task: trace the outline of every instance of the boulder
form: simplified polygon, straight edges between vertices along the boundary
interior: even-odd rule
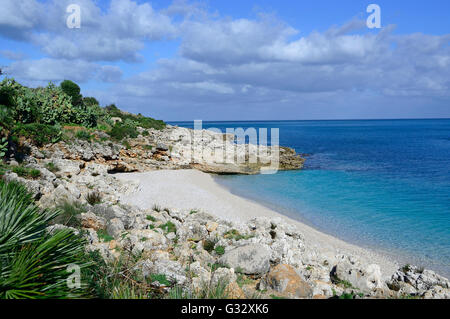
[[[144,277],[148,277],[154,274],[165,275],[168,280],[173,283],[178,285],[182,285],[186,283],[187,279],[185,275],[185,270],[182,265],[175,261],[164,259],[158,259],[153,261],[147,260],[140,264],[138,267],[140,267],[144,276]]]
[[[218,285],[219,283],[228,285],[229,284],[236,281],[237,277],[234,271],[234,269],[224,268],[220,268],[213,272],[211,281],[211,285],[214,286]]]
[[[225,290],[225,294],[226,294],[228,299],[245,299],[246,297],[244,292],[239,286],[236,282],[230,282],[232,283],[228,284]]]
[[[382,280],[382,275],[380,266],[375,264],[363,265],[357,261],[356,261],[351,258],[342,258],[332,270],[332,278],[338,284],[343,281],[349,282],[353,287],[360,290],[361,292],[369,294],[381,289],[383,290],[388,288]]]
[[[102,229],[106,229],[106,220],[103,218],[92,213],[93,212],[88,212],[86,213],[82,213],[81,216],[81,221],[82,227],[95,230],[96,231]]]
[[[55,166],[59,168],[58,174],[64,175],[67,176],[74,176],[78,175],[81,171],[80,165],[81,166],[83,165],[79,163],[80,162],[70,160],[62,159],[55,159],[55,157],[52,161]]]
[[[270,258],[271,254],[270,249],[260,244],[250,244],[250,245],[239,247],[228,251],[220,258],[219,263],[220,263],[248,275],[263,275],[267,273],[270,269]]]
[[[217,222],[209,221],[208,221],[206,225],[206,227],[207,231],[211,233],[212,232],[213,232],[218,228],[219,224]]]
[[[293,267],[285,264],[281,264],[272,269],[260,282],[260,289],[265,290],[272,290],[284,297],[291,298],[310,298],[313,294],[313,290],[308,283],[305,282],[296,272]]]
[[[107,226],[107,231],[109,235],[115,238],[116,238],[125,230],[124,227],[124,226],[121,220],[117,218],[115,218],[110,220]]]
[[[438,296],[445,296],[449,294],[450,282],[445,278],[430,270],[423,269],[413,266],[405,266],[397,271],[387,283],[390,289],[397,291],[402,295],[422,295],[426,298],[432,298],[432,296],[436,296],[436,298],[441,298]]]

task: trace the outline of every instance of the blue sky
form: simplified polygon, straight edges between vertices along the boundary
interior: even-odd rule
[[[450,0],[413,1],[399,0],[286,1],[252,1],[222,0],[209,1],[55,0],[0,0],[2,5],[0,13],[0,64],[10,76],[29,86],[40,86],[66,79],[74,80],[81,86],[83,95],[97,97],[103,105],[115,103],[122,109],[145,114],[166,120],[247,120],[450,117]],[[373,2],[381,7],[382,28],[369,30],[366,25],[366,8]],[[81,7],[81,29],[68,29],[66,7],[74,3]]]

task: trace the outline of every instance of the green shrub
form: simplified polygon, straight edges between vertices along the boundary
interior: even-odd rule
[[[69,80],[65,80],[61,82],[60,86],[63,92],[69,96],[70,96],[73,105],[77,105],[81,104],[82,100],[82,95],[80,94],[81,90],[79,86],[75,83]]]
[[[124,139],[125,138],[135,138],[138,136],[138,132],[135,126],[127,125],[125,125],[121,123],[116,123],[109,133],[108,134],[115,140],[120,141]]]
[[[253,280],[247,276],[243,274],[238,274],[236,282],[240,288],[243,288],[243,286],[248,285],[250,285],[254,283],[254,280]]]
[[[78,202],[71,202],[65,201],[59,204],[56,208],[60,211],[60,214],[51,222],[55,224],[60,224],[71,227],[80,228],[81,226],[81,221],[80,217],[81,213],[85,213],[87,211],[84,205]]]
[[[31,169],[29,173],[30,177],[33,178],[37,178],[41,176],[41,171],[37,169]]]
[[[18,175],[18,176],[26,178],[33,178],[33,179],[37,178],[41,176],[41,174],[40,170],[36,169],[31,169],[21,166],[15,166],[17,167],[13,167],[12,171]]]
[[[4,79],[0,85],[0,105],[2,105],[8,108],[9,108],[13,107],[14,103],[15,89],[11,80],[5,79]]]
[[[231,239],[237,241],[244,239],[244,240],[249,239],[255,236],[251,235],[243,235],[239,233],[240,232],[235,229],[231,229],[233,230],[228,231],[224,234],[224,238],[227,239]]]
[[[87,131],[83,130],[81,130],[76,133],[76,138],[83,140],[90,141],[92,139],[92,135]]]
[[[9,129],[14,126],[14,122],[11,109],[4,105],[1,105],[0,103],[0,128],[4,128]]]
[[[8,150],[8,142],[6,138],[5,137],[0,140],[0,158],[6,157],[5,156]]]
[[[101,229],[97,231],[98,238],[104,242],[109,242],[115,239],[107,233],[106,230],[102,229]]]
[[[95,268],[89,268],[81,274],[85,278],[90,296],[95,298],[110,299],[139,299],[156,297],[160,297],[162,293],[158,288],[154,288],[150,283],[151,279],[146,279],[135,265],[139,262],[140,256],[135,255],[126,249],[118,258],[112,261],[105,262],[98,251],[87,253],[87,261],[91,262],[95,264]]]
[[[18,175],[20,177],[24,177],[28,176],[28,171],[25,167],[19,166],[15,166],[17,167],[13,167],[12,171]]]
[[[216,246],[218,247],[214,247],[216,248],[214,249],[217,255],[221,256],[221,255],[225,254],[225,247],[221,246]]]
[[[185,299],[228,299],[229,296],[227,290],[228,282],[224,281],[220,281],[216,284],[212,284],[212,282],[206,283],[200,288],[192,291],[186,290],[182,287],[178,286],[172,288],[169,292],[167,298],[170,299],[178,299],[176,300]]]
[[[177,230],[175,224],[174,225],[171,221],[168,222],[164,224],[159,226],[160,229],[164,230],[164,232],[169,233],[176,233]]]
[[[49,162],[46,166],[45,165],[46,169],[53,173],[55,173],[61,170],[60,169],[60,168],[53,163],[54,162]]]
[[[150,276],[150,280],[153,282],[158,281],[161,285],[168,286],[172,285],[172,282],[168,280],[165,274],[151,274]]]
[[[210,240],[204,240],[203,243],[203,248],[210,253],[211,252],[214,250],[215,242],[214,242]]]
[[[136,115],[128,113],[125,113],[120,110],[113,104],[105,108],[106,113],[111,117],[118,117],[122,119],[123,123],[127,123],[127,120],[135,123],[135,126],[139,126],[145,129],[153,128],[159,130],[164,129],[166,125],[163,121],[154,119],[149,117],[146,117],[140,114]]]
[[[56,143],[61,139],[62,133],[61,129],[55,126],[45,125],[47,124],[32,123],[34,124],[18,124],[13,130],[12,134],[15,135],[22,136],[26,138],[31,139],[36,145],[40,146],[51,143]]]
[[[86,195],[86,200],[89,204],[93,206],[102,202],[102,197],[100,193],[98,192],[90,192],[90,193]]]
[[[78,297],[83,295],[83,289],[71,289],[67,284],[69,274],[67,266],[75,263],[83,269],[89,266],[81,261],[84,253],[84,241],[69,230],[57,231],[51,234],[46,231],[46,227],[50,225],[50,221],[58,215],[59,211],[40,210],[34,203],[31,196],[22,185],[14,182],[7,183],[0,181],[0,299],[47,298],[61,298]]]

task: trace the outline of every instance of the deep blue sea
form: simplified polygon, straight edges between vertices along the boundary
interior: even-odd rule
[[[277,121],[255,122],[203,122],[203,128],[230,128],[280,128],[280,145],[292,147],[299,153],[308,153],[305,170],[281,172],[274,175],[236,176],[217,177],[217,181],[231,190],[235,194],[255,200],[316,228],[351,243],[380,251],[393,256],[400,262],[411,263],[431,268],[449,277],[450,273],[450,119],[430,120],[359,120],[337,121]],[[193,122],[179,122],[170,124],[193,128]]]

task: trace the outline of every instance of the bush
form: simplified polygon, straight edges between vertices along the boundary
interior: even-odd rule
[[[107,262],[103,259],[98,251],[88,253],[88,261],[92,261],[97,266],[94,268],[88,268],[82,275],[86,279],[88,286],[88,290],[91,296],[95,298],[110,299],[139,299],[156,297],[160,297],[162,294],[161,290],[151,285],[151,282],[144,277],[136,265],[139,261],[140,256],[136,256],[129,251],[125,250],[118,259]],[[162,276],[156,276],[157,278],[163,280]],[[154,275],[149,276],[155,278]]]
[[[111,117],[118,117],[122,119],[123,123],[130,121],[134,121],[135,125],[147,129],[153,128],[159,130],[164,129],[166,125],[163,121],[154,119],[149,117],[146,117],[140,114],[136,115],[128,113],[124,113],[113,104],[105,108],[106,113]]]
[[[31,169],[29,173],[30,177],[33,178],[37,178],[41,176],[41,171],[37,169]]]
[[[61,170],[60,169],[58,166],[57,166],[52,162],[51,162],[46,165],[46,169],[53,173],[55,173]]]
[[[76,133],[76,138],[84,140],[89,141],[92,139],[92,135],[87,131],[83,130],[81,130]]]
[[[205,284],[199,289],[193,291],[189,291],[182,288],[184,287],[177,286],[171,289],[168,294],[168,299],[220,299],[228,299],[229,295],[227,290],[228,282],[224,281],[220,281],[214,285],[210,282]]]
[[[159,226],[158,228],[162,229],[165,233],[176,233],[177,230],[175,224],[174,224],[170,221],[164,224]]]
[[[204,240],[203,244],[203,248],[210,253],[211,252],[214,250],[215,242],[214,242],[210,240]]]
[[[225,254],[225,248],[222,246],[218,246],[214,249],[216,253],[216,254],[220,256]]]
[[[75,106],[81,104],[82,100],[82,95],[80,94],[81,90],[79,86],[75,83],[69,80],[65,80],[61,82],[60,86],[63,92],[69,96],[70,96],[73,105]]]
[[[32,169],[21,166],[15,166],[17,167],[13,167],[12,171],[18,175],[18,176],[26,178],[37,178],[41,176],[41,174],[40,170],[36,169]]]
[[[58,142],[61,139],[62,133],[61,129],[57,127],[43,124],[34,123],[32,124],[18,124],[13,130],[12,134],[15,135],[22,136],[29,139],[38,146],[42,146],[46,144]]]
[[[6,157],[5,156],[8,150],[8,142],[6,138],[4,136],[0,141],[0,158]]]
[[[110,136],[114,139],[118,141],[120,141],[127,137],[131,138],[135,138],[138,136],[138,132],[135,126],[129,125],[131,124],[125,125],[121,123],[116,123],[109,133]]]
[[[87,211],[85,207],[81,203],[64,201],[64,202],[60,204],[56,207],[61,213],[51,222],[57,224],[61,224],[70,227],[81,228],[81,221],[79,217],[81,213],[85,213]]]
[[[92,192],[87,195],[86,196],[86,200],[89,204],[93,206],[102,202],[102,197],[100,193],[95,191],[96,192]]]
[[[114,238],[108,234],[106,230],[102,229],[101,229],[97,231],[97,235],[100,240],[104,242],[110,242],[115,239]]]
[[[0,298],[14,299],[21,298],[65,298],[81,296],[84,290],[72,289],[67,285],[67,280],[70,274],[67,269],[67,265],[76,264],[82,269],[89,266],[81,261],[84,251],[84,241],[69,230],[56,231],[52,235],[45,230],[50,225],[50,221],[59,215],[59,211],[40,210],[34,203],[31,196],[22,185],[14,182],[6,183],[0,180]]]

